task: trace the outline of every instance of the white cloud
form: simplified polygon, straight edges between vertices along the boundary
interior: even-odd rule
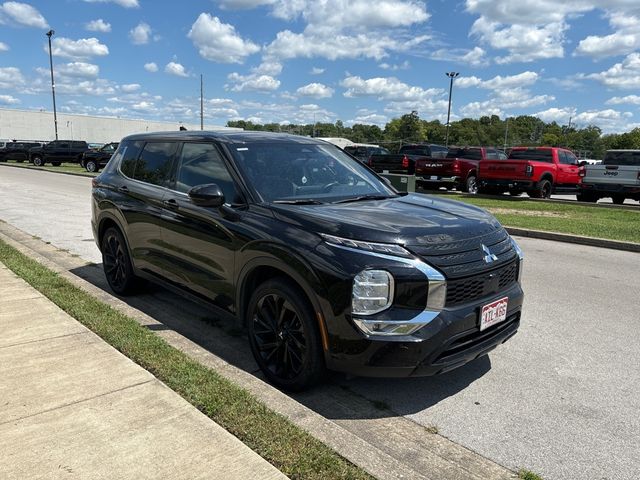
[[[631,104],[636,105],[640,105],[640,96],[636,95],[630,95],[623,97],[613,97],[605,102],[605,104],[610,105]]]
[[[52,54],[57,56],[80,59],[93,57],[94,56],[105,56],[109,54],[109,50],[107,46],[103,44],[96,38],[91,38],[75,40],[76,41],[63,37],[62,37],[52,39]],[[48,51],[45,45],[45,51]]]
[[[325,68],[313,67],[309,73],[312,75],[319,75],[325,72]]]
[[[259,6],[266,5],[270,5],[274,4],[276,0],[218,0],[217,2],[221,8],[226,9],[250,9],[255,8]]]
[[[602,36],[591,35],[580,41],[574,53],[577,55],[586,55],[595,58],[603,58],[611,56],[628,54],[640,47],[640,17],[619,12],[614,12],[609,15],[609,23],[616,31],[610,35]]]
[[[401,70],[406,70],[410,68],[410,64],[408,60],[406,60],[400,64],[393,64],[383,63],[378,65],[381,69],[394,71]]]
[[[64,76],[70,77],[91,78],[96,78],[99,73],[99,69],[98,65],[82,62],[73,62],[71,63],[64,64],[56,66],[56,71],[60,74]]]
[[[5,52],[10,50],[9,46],[5,43],[4,42],[0,42],[0,52]]]
[[[141,85],[136,83],[131,83],[133,84],[126,84],[120,85],[121,92],[122,91],[126,93],[130,93],[138,91],[141,87]]]
[[[320,83],[311,83],[297,89],[296,93],[301,96],[305,96],[314,98],[318,99],[325,98],[331,98],[334,92],[332,88]]]
[[[367,113],[369,114],[358,115],[354,119],[344,122],[350,125],[358,124],[373,125],[377,125],[383,128],[389,120],[387,116],[375,113]]]
[[[128,8],[138,8],[139,4],[138,0],[84,0],[85,2],[92,3],[114,3],[123,7]]]
[[[631,53],[620,63],[615,64],[607,70],[602,72],[585,75],[582,77],[595,80],[608,87],[622,89],[636,89],[640,88],[640,53]]]
[[[179,63],[173,61],[168,63],[165,67],[165,73],[167,73],[176,76],[184,77],[188,77],[189,76],[185,70],[185,67]]]
[[[479,78],[475,76],[471,76],[467,77],[465,76],[461,76],[455,80],[455,84],[457,88],[462,88],[477,87],[481,85],[483,81]]]
[[[283,65],[281,63],[273,61],[263,61],[258,67],[252,68],[252,72],[256,74],[261,74],[273,76],[278,75],[282,72]]]
[[[150,40],[152,32],[151,26],[144,22],[140,22],[136,27],[129,31],[129,37],[132,43],[136,45],[141,45],[148,44]]]
[[[154,62],[149,62],[144,65],[144,69],[149,72],[154,73],[158,71],[158,65]]]
[[[202,57],[208,60],[223,63],[242,63],[246,57],[260,51],[260,47],[249,40],[245,40],[236,32],[235,27],[229,24],[222,23],[218,18],[207,13],[201,13],[197,19],[193,24],[187,36],[190,38]]]
[[[25,84],[25,79],[22,73],[19,68],[13,67],[0,67],[0,88],[5,89],[9,89],[17,87]]]
[[[584,0],[564,0],[560,2],[553,0],[466,0],[467,11],[471,13],[477,13],[496,22],[507,24],[525,23],[530,24],[544,24],[563,21],[567,15],[589,11],[594,8],[594,1]]]
[[[484,49],[476,46],[472,49],[467,49],[445,48],[434,51],[430,57],[431,59],[458,63],[466,66],[477,67],[485,66],[489,64],[489,60]]]
[[[9,105],[15,105],[20,103],[20,100],[10,95],[0,95],[0,104]]]
[[[482,83],[483,88],[486,88],[494,90],[509,88],[513,88],[526,86],[534,84],[538,79],[538,74],[531,71],[526,71],[516,75],[508,76],[503,77],[499,75]]]
[[[105,33],[111,32],[111,23],[106,22],[102,19],[96,19],[98,20],[93,20],[85,24],[85,30],[91,31]]]
[[[555,107],[533,114],[545,122],[555,121],[561,124],[567,124],[570,118],[573,124],[581,126],[590,125],[597,125],[602,129],[604,133],[621,132],[627,131],[638,125],[629,121],[634,115],[629,112],[621,112],[613,109],[578,111],[577,109],[568,107],[558,108]]]
[[[371,96],[376,97],[381,100],[404,101],[414,101],[422,99],[427,99],[440,95],[444,92],[439,89],[424,89],[420,87],[411,86],[394,77],[380,77],[365,79],[358,76],[348,76],[341,82],[341,86],[347,89],[344,93],[344,97],[354,97]]]
[[[46,20],[38,10],[29,4],[12,1],[8,1],[0,5],[0,23],[11,25],[16,24],[29,27],[33,27],[43,29],[49,28],[48,22]]]
[[[243,76],[237,73],[233,73],[228,76],[229,81],[233,83],[225,85],[225,89],[237,92],[247,91],[270,92],[278,89],[281,83],[280,81],[271,76],[254,74],[246,76]]]

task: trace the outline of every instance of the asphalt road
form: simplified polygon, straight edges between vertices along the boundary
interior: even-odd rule
[[[526,255],[524,286],[526,294],[525,309],[519,334],[487,356],[439,377],[392,380],[334,377],[332,383],[300,399],[338,423],[367,436],[367,428],[378,420],[370,414],[354,407],[363,397],[389,407],[378,412],[377,416],[403,416],[425,427],[437,427],[440,434],[511,469],[526,467],[548,479],[592,479],[625,480],[640,477],[640,349],[638,345],[639,254],[524,238],[518,238]],[[0,166],[0,219],[95,263],[101,261],[89,228],[90,179]],[[203,315],[197,307],[161,292],[154,295],[157,314],[168,311],[167,319],[172,317],[172,308],[194,316]],[[215,341],[204,321],[188,320],[182,328],[203,337],[202,343]],[[247,351],[241,338],[229,337],[225,340],[241,353],[228,355],[246,358]]]

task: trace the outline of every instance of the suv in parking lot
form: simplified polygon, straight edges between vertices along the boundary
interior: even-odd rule
[[[83,153],[90,149],[85,141],[60,140],[56,140],[43,145],[29,149],[29,159],[34,165],[39,166],[45,165],[48,162],[55,166],[59,166],[62,162],[80,162]]]
[[[118,147],[118,142],[112,142],[99,147],[99,148],[89,150],[82,154],[82,158],[80,162],[81,166],[89,172],[97,172],[106,165],[109,160]]]
[[[448,371],[483,355],[515,334],[519,325],[523,295],[520,283],[522,252],[496,219],[482,209],[458,202],[421,195],[397,193],[377,175],[333,145],[310,138],[264,132],[194,132],[135,134],[124,139],[103,172],[93,180],[92,219],[93,234],[102,253],[105,276],[114,292],[124,295],[134,291],[138,277],[146,278],[210,305],[218,313],[235,316],[247,328],[250,346],[257,363],[271,382],[285,389],[301,389],[318,381],[326,368],[361,375],[386,376],[431,375]]]
[[[5,147],[0,149],[0,161],[15,160],[18,162],[23,162],[29,158],[29,152],[32,147],[40,147],[42,144],[38,142],[27,142],[17,141],[15,142],[7,142]]]

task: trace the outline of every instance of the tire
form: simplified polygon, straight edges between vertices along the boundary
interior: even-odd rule
[[[611,196],[612,200],[613,203],[617,205],[621,205],[624,203],[625,199],[624,195],[616,194]]]
[[[104,232],[101,241],[101,248],[104,272],[110,287],[116,294],[124,296],[129,295],[135,292],[139,282],[133,271],[133,267],[123,235],[118,229],[111,227]]]
[[[85,169],[89,172],[93,173],[98,171],[98,166],[95,160],[89,160],[85,162]]]
[[[325,372],[324,358],[314,312],[304,295],[295,284],[284,278],[274,278],[263,283],[254,292],[249,302],[246,317],[250,345],[254,358],[269,381],[278,387],[290,391],[300,391],[320,382]]]
[[[474,175],[470,175],[467,179],[465,183],[465,191],[470,194],[477,194],[479,190],[478,187],[477,181],[477,177]]]
[[[576,194],[576,200],[580,202],[586,202],[593,203],[597,202],[598,198],[597,196],[590,193],[579,193],[581,194]]]
[[[552,190],[552,185],[549,180],[543,179],[537,185],[535,189],[528,192],[529,196],[533,198],[541,198],[546,199],[550,198]]]
[[[52,166],[60,166],[61,164],[61,162],[52,162]]]
[[[44,160],[41,156],[36,156],[32,157],[32,159],[34,166],[44,166],[46,162]]]

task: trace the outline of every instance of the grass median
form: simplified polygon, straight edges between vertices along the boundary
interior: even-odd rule
[[[27,162],[10,161],[4,162],[5,165],[34,170],[41,170],[59,173],[73,174],[83,176],[93,177],[98,174],[89,172],[79,164],[73,163],[63,163],[59,166],[47,165],[39,167]]]
[[[237,386],[214,371],[193,360],[135,321],[85,292],[54,272],[0,240],[0,261],[66,312],[135,362],[149,371],[205,414],[234,435],[289,477],[296,479],[369,479],[373,478],[281,415],[272,411],[245,390]]]
[[[548,203],[508,197],[484,198],[465,195],[446,194],[439,196],[472,204],[489,211],[505,226],[584,236],[605,239],[640,243],[640,209],[604,208],[593,206],[577,205],[569,202],[563,203]]]

